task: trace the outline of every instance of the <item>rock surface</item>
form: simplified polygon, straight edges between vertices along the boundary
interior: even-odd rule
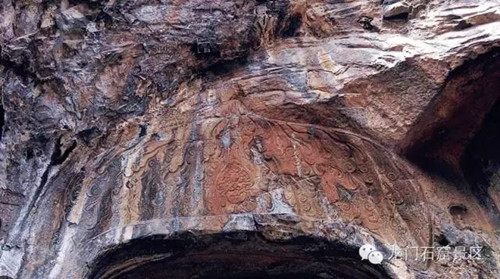
[[[437,0],[389,1],[221,0],[117,1],[113,0],[3,1],[0,12],[0,277],[13,278],[137,278],[140,274],[163,279],[166,273],[177,278],[238,278],[245,275],[264,278],[456,278],[500,278],[500,137],[500,0]],[[481,258],[438,258],[437,250],[481,247]],[[390,257],[394,248],[434,247],[432,258]],[[384,254],[384,262],[377,266],[359,258],[358,248],[369,242]]]

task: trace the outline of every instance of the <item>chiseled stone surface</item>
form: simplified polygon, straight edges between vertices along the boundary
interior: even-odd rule
[[[52,1],[4,0],[0,8],[0,117],[0,275],[9,278],[136,278],[133,274],[158,274],[157,261],[179,278],[210,275],[203,262],[232,268],[227,277],[245,274],[283,274],[279,254],[294,264],[287,272],[305,273],[325,278],[498,278],[500,271],[500,153],[497,145],[500,86],[500,0],[327,1],[285,0],[180,0],[158,1],[72,0]],[[356,249],[369,242],[388,257],[394,244],[400,247],[482,247],[482,259],[444,260],[386,259],[379,267],[360,260]],[[255,268],[236,256],[250,252]],[[173,244],[162,251],[158,238]]]

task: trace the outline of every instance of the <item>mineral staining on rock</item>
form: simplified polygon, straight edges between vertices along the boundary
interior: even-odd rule
[[[0,11],[0,131],[0,277],[17,278],[129,278],[146,273],[155,279],[173,273],[179,278],[216,276],[301,276],[305,278],[449,278],[495,278],[499,273],[500,192],[498,147],[490,139],[497,139],[500,68],[500,14],[498,1],[317,1],[291,0],[257,1],[183,1],[5,1]],[[356,249],[369,242],[388,258],[392,244],[401,247],[483,247],[483,260],[427,261],[404,258],[386,260],[377,267],[359,259]]]

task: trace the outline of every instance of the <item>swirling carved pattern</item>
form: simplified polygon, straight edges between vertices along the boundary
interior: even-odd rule
[[[213,214],[223,214],[243,212],[251,212],[257,208],[257,204],[256,197],[259,190],[256,186],[256,169],[255,165],[251,163],[251,153],[246,147],[250,146],[255,132],[255,126],[245,118],[244,120],[222,121],[214,124],[209,136],[212,142],[205,145],[205,150],[206,160],[210,162],[205,165],[205,177],[207,181],[205,184],[205,199],[207,203],[209,211]],[[216,162],[228,162],[224,164],[213,164]],[[244,121],[246,125],[240,125]],[[237,130],[234,127],[242,127]]]
[[[323,195],[335,206],[340,209],[341,216],[347,220],[359,222],[374,232],[381,233],[395,223],[395,218],[403,219],[406,225],[395,228],[404,238],[408,227],[414,231],[420,244],[424,244],[429,235],[426,228],[429,224],[426,210],[423,205],[424,199],[420,189],[411,182],[413,178],[407,170],[404,163],[390,152],[370,140],[345,132],[327,128],[259,119],[252,120],[259,125],[255,128],[254,143],[259,139],[261,155],[265,159],[263,167],[280,177],[296,177],[288,184],[294,189],[285,191],[285,200],[299,215],[319,217],[330,213],[317,210],[310,214],[306,212],[314,207],[305,205],[301,209],[300,204],[312,201]],[[308,188],[298,181],[318,177],[318,188]],[[409,217],[410,213],[415,217]]]
[[[212,212],[246,212],[251,211],[256,208],[255,198],[252,194],[254,191],[254,182],[248,170],[238,163],[230,163],[224,167],[216,177],[214,191],[212,194],[214,196],[210,198],[209,207]]]
[[[294,206],[297,213],[303,216],[308,217],[318,218],[323,216],[324,214],[320,204],[320,193],[318,190],[318,183],[316,178],[297,179],[293,178],[285,179],[284,182],[286,191],[285,198],[288,204]]]
[[[405,163],[379,145],[361,136],[345,131],[311,125],[285,122],[245,115],[237,117],[212,119],[204,121],[197,140],[193,140],[182,129],[172,128],[167,145],[160,143],[142,143],[151,146],[147,148],[138,146],[142,151],[121,163],[132,165],[130,177],[126,178],[125,189],[112,188],[112,194],[127,193],[129,202],[125,208],[131,217],[126,221],[143,220],[169,215],[189,215],[193,208],[210,215],[215,215],[248,212],[270,213],[275,211],[292,212],[307,218],[341,218],[348,222],[358,223],[376,233],[383,234],[391,230],[391,235],[402,235],[398,242],[416,243],[411,239],[405,239],[411,231],[421,245],[430,236],[425,224],[429,224],[422,193]],[[95,217],[101,209],[101,199],[108,189],[97,178],[87,193],[87,214]],[[89,227],[93,228],[97,220],[89,218]],[[104,168],[104,176],[119,178],[111,175]],[[198,188],[203,190],[202,196],[195,194]]]

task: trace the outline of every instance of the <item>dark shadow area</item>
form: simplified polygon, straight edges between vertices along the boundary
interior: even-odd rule
[[[390,278],[380,265],[373,265],[366,261],[361,261],[356,248],[312,237],[299,237],[284,241],[276,242],[265,239],[259,233],[251,232],[240,232],[200,236],[194,236],[190,234],[181,235],[167,239],[159,236],[134,240],[101,255],[91,267],[91,273],[87,278],[95,279],[100,278],[146,278],[150,279],[163,278],[237,279],[256,278],[274,279],[281,278],[286,279],[352,278],[363,279]]]
[[[407,21],[409,17],[409,13],[407,12],[403,13],[402,13],[392,16],[388,17],[384,17],[384,20],[388,20],[401,21]]]
[[[463,175],[461,167],[461,159],[467,147],[479,130],[488,112],[498,110],[498,105],[495,109],[493,106],[500,96],[500,49],[496,48],[491,51],[466,62],[448,75],[447,81],[442,91],[432,102],[429,107],[422,115],[400,146],[400,152],[413,162],[429,173],[433,173],[453,182],[458,185],[463,185]]]
[[[500,196],[500,101],[498,101],[490,112],[486,117],[480,129],[466,149],[461,160],[461,166],[464,176],[471,188],[471,190],[479,201],[481,206],[487,209],[492,215],[493,221],[496,227],[500,227],[500,212],[498,203]]]
[[[296,36],[298,31],[302,24],[302,15],[297,13],[289,16],[288,20],[285,22],[281,33],[284,38],[292,37]]]
[[[255,273],[257,274],[250,275],[244,276],[246,275],[232,277],[229,279],[283,279],[322,279],[321,277],[307,274],[286,274],[271,276],[273,275],[268,275],[264,273]],[[205,277],[199,279],[216,279],[221,278],[216,275],[211,277]]]

